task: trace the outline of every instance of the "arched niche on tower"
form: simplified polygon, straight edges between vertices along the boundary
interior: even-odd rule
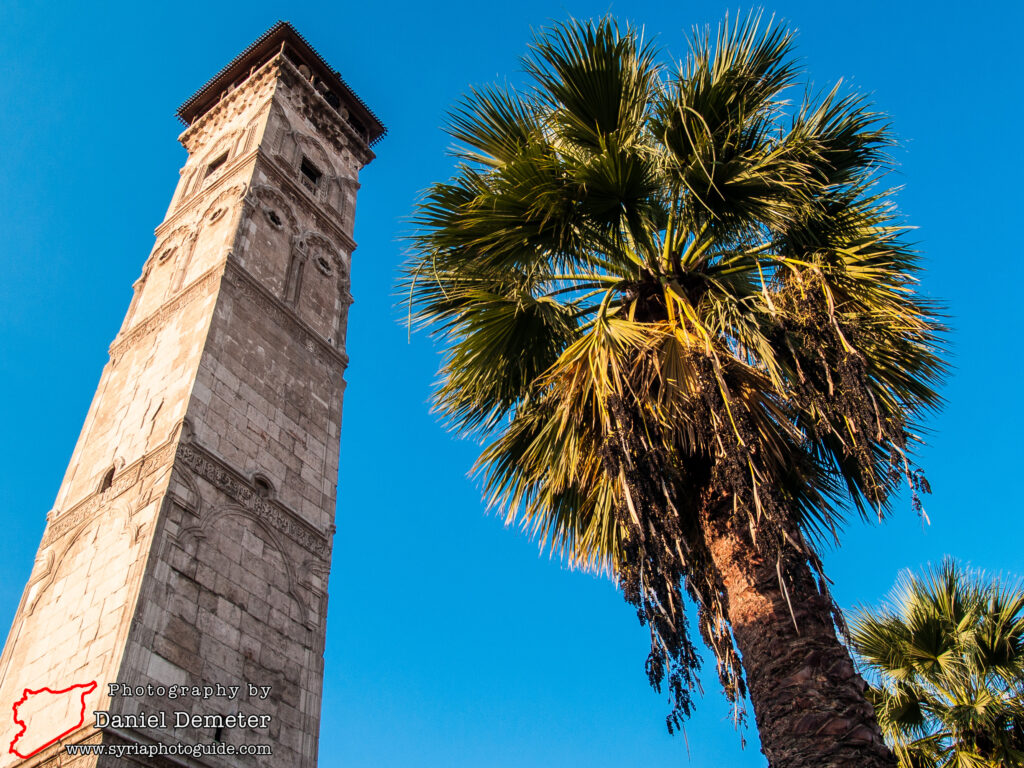
[[[238,144],[244,133],[244,129],[238,128],[227,133],[215,141],[209,149],[202,153],[196,171],[203,176],[199,188],[209,186],[218,178],[237,156],[238,152]]]
[[[291,166],[296,169],[300,169],[303,157],[311,161],[326,178],[333,179],[336,175],[336,171],[328,153],[321,143],[317,139],[302,133],[295,133],[297,151],[291,159]]]
[[[270,623],[267,610],[272,608],[290,619],[312,629],[323,618],[310,610],[307,598],[294,570],[294,545],[241,506],[230,503],[210,510],[197,524],[182,528],[177,536],[177,544],[189,559],[222,571],[225,562],[245,573],[244,580],[248,587],[244,609],[251,613],[257,620]],[[271,625],[280,632],[284,627],[284,622],[276,619]]]
[[[292,144],[290,154],[283,157],[295,182],[320,203],[340,212],[342,197],[342,186],[337,168],[330,154],[319,140],[300,132],[292,132]]]
[[[172,292],[178,272],[190,257],[197,231],[195,222],[189,221],[178,226],[158,239],[144,267],[134,295],[130,315],[133,321],[145,318],[160,307]]]
[[[246,131],[239,127],[218,138],[209,148],[198,151],[190,157],[182,171],[182,180],[171,206],[172,210],[179,207],[201,190],[216,181],[240,152],[240,147],[244,142]]]
[[[344,230],[351,236],[354,226],[355,205],[356,197],[359,187],[359,183],[353,175],[343,173],[336,181],[337,189],[334,207],[338,212],[342,220]]]
[[[168,497],[175,501],[178,506],[190,515],[196,518],[203,517],[203,497],[198,485],[191,472],[180,467],[174,467],[168,486]]]
[[[323,337],[333,343],[337,344],[338,317],[342,307],[341,285],[347,295],[348,277],[348,258],[334,241],[321,232],[307,231],[294,238],[284,299],[294,306],[300,317]]]
[[[293,206],[277,189],[267,185],[253,184],[247,194],[244,214],[246,221],[242,227],[244,234],[243,248],[237,249],[236,254],[245,268],[276,295],[283,295],[292,240],[298,229],[298,222]]]
[[[189,285],[222,260],[232,245],[240,207],[237,203],[245,194],[248,185],[241,183],[223,190],[203,208],[196,225],[197,233],[194,247],[190,249],[187,260],[180,260],[171,288],[172,294]]]
[[[295,144],[294,132],[291,123],[284,110],[277,101],[272,101],[269,111],[262,146],[268,149],[271,155],[286,164],[289,158],[294,154]]]
[[[103,593],[98,587],[105,579],[110,589],[121,589],[128,585],[131,556],[124,555],[120,580],[112,581],[105,575],[112,564],[104,560],[102,554],[112,542],[122,538],[135,544],[138,540],[132,525],[130,506],[126,500],[112,503],[103,503],[98,513],[91,516],[59,540],[40,550],[26,594],[25,611],[30,616],[41,606],[59,616],[96,614],[97,621],[102,607],[102,598],[98,602],[95,595]],[[41,599],[47,591],[51,593],[45,601]],[[111,551],[121,551],[110,546]]]
[[[118,333],[124,333],[132,324],[137,313],[142,293],[145,288],[153,262],[151,258],[144,264],[141,275],[132,285],[133,293],[127,312]]]
[[[260,143],[260,134],[265,122],[263,114],[259,114],[251,119],[244,130],[244,134],[240,141],[239,154],[243,155],[248,153]]]

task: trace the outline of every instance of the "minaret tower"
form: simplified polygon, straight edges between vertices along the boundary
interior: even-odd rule
[[[358,171],[375,157],[370,147],[385,133],[380,121],[294,29],[283,21],[270,29],[179,109],[188,160],[117,336],[42,538],[39,552],[0,660],[0,766],[222,766],[311,767],[317,764],[327,597],[336,497],[352,238]],[[70,755],[86,745],[101,745],[107,755]],[[242,756],[257,745],[270,746],[272,755]]]

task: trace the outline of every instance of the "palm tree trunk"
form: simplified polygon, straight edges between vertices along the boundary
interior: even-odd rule
[[[764,753],[772,768],[894,768],[898,762],[884,743],[874,712],[862,693],[867,686],[854,668],[849,654],[837,638],[827,601],[820,595],[808,564],[794,556],[777,561],[759,555],[746,528],[729,519],[705,520],[704,530],[710,554],[726,597],[728,615],[741,657]],[[779,570],[784,574],[789,600],[780,585]]]

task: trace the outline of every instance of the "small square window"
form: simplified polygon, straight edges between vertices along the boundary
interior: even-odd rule
[[[300,168],[302,175],[302,181],[311,191],[316,189],[323,174],[307,157],[303,156]]]
[[[224,153],[211,162],[207,168],[205,176],[208,177],[222,167],[226,162],[229,154],[225,151]]]

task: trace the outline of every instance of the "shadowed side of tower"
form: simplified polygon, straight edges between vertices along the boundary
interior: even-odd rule
[[[117,337],[44,533],[35,564],[0,661],[0,713],[33,690],[99,683],[84,696],[85,722],[65,735],[62,724],[78,712],[59,697],[29,696],[21,708],[31,722],[0,722],[0,765],[207,765],[316,766],[326,609],[336,495],[353,222],[359,170],[374,158],[371,146],[385,131],[375,116],[290,25],[279,22],[178,110],[187,127],[180,138],[190,155]],[[67,744],[123,748],[123,755],[68,757]],[[269,745],[273,753],[256,758],[237,754],[253,745]],[[96,729],[93,711],[106,712],[106,728]]]

